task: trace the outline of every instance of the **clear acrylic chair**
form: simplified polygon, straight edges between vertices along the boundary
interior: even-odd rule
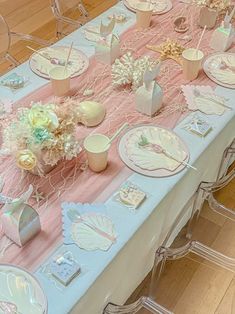
[[[223,176],[227,174],[228,170],[231,165],[235,160],[235,138],[230,145],[226,148],[223,154],[220,166],[218,173],[217,179],[221,179]]]
[[[206,314],[221,313],[216,311],[225,295],[229,288],[234,289],[232,284],[235,271],[235,261],[232,259],[196,241],[191,241],[181,248],[171,248],[161,247],[157,250],[151,278],[149,294],[147,297],[142,297],[134,303],[127,305],[117,305],[110,303],[104,308],[104,314],[145,314],[149,313],[162,314],[171,314],[169,313],[181,314],[202,313]],[[234,303],[231,296],[231,304],[227,306],[227,314],[233,313],[234,309]]]
[[[131,304],[122,306],[109,303],[104,310],[104,314],[145,314],[149,313],[164,314],[174,313],[185,314],[198,313],[211,314],[216,311],[208,311],[200,312],[200,307],[201,301],[211,288],[214,279],[220,274],[218,281],[218,286],[228,278],[232,282],[235,270],[235,259],[227,256],[205,245],[198,241],[191,241],[186,238],[182,240],[180,235],[179,238],[173,245],[180,243],[186,243],[186,245],[176,248],[161,247],[157,250],[151,276],[149,295],[140,297],[137,301]],[[235,158],[235,140],[224,151],[216,182],[202,182],[199,187],[196,194],[191,218],[188,229],[188,238],[191,238],[193,226],[194,216],[198,218],[204,202],[207,201],[211,209],[229,219],[234,220],[235,215],[232,209],[228,208],[216,200],[214,193],[227,185],[235,176],[235,169],[228,170]],[[184,273],[187,265],[189,265],[189,273],[193,272],[192,276],[194,276],[195,267],[200,269],[198,279],[203,279],[201,284],[193,278],[197,285],[196,288],[192,286],[184,291],[180,291],[182,287],[182,280],[186,281],[183,286],[188,286],[188,281],[184,278],[180,277],[179,273]],[[182,218],[182,213],[180,213],[174,225],[164,241],[164,245],[166,245],[177,227]],[[229,294],[234,296],[230,302],[230,308],[220,313],[235,314],[235,291]],[[179,294],[185,295],[185,302],[179,301],[173,292],[175,302],[174,306],[168,291],[175,291]],[[206,281],[206,289],[203,285],[207,274],[211,276]],[[235,284],[226,288],[229,291],[235,288]],[[170,283],[175,282],[174,287],[170,289]],[[192,300],[196,290],[196,300]],[[194,309],[195,304],[198,304],[198,309]],[[215,291],[221,287],[214,287]],[[212,292],[211,299],[215,298]],[[175,272],[171,270],[176,268]],[[221,293],[221,298],[223,297],[223,293]],[[212,303],[211,307],[215,306]]]
[[[146,313],[167,314],[173,314],[173,313],[162,306],[153,301],[150,297],[144,297],[144,296],[140,298],[140,299],[133,303],[129,305],[117,305],[113,303],[109,303],[105,308],[103,314],[125,314]]]
[[[1,45],[0,50],[0,59],[4,59],[9,61],[12,65],[16,66],[20,64],[20,62],[15,59],[10,53],[10,49],[12,41],[13,36],[14,37],[20,40],[31,41],[43,46],[47,46],[51,44],[51,43],[47,41],[31,35],[20,33],[18,33],[10,31],[9,27],[6,21],[3,16],[0,15],[0,41]]]
[[[214,212],[221,215],[230,220],[235,221],[235,211],[231,208],[227,207],[216,199],[215,193],[221,190],[231,182],[235,177],[235,167],[231,169],[229,168],[234,161],[235,157],[235,140],[234,140],[224,151],[217,178],[215,182],[201,182],[196,192],[192,210],[191,218],[190,218],[187,229],[187,238],[192,238],[193,230],[196,224],[201,213],[202,208],[205,201],[207,201],[210,209]]]
[[[89,15],[82,1],[83,0],[51,0],[51,6],[54,17],[55,15],[56,21],[56,37],[59,38],[63,33],[63,26],[66,25],[70,25],[76,28],[78,28],[87,22],[88,20]],[[71,18],[71,14],[73,17],[75,18]]]
[[[181,234],[174,245],[180,243],[188,243],[180,248],[172,248],[162,247],[157,250],[154,265],[152,271],[150,287],[148,296],[139,298],[136,302],[128,305],[116,305],[109,302],[104,311],[105,314],[141,314],[154,313],[158,314],[171,313],[187,314],[192,313],[203,313],[194,309],[193,311],[190,304],[188,308],[181,308],[178,300],[177,306],[173,306],[171,302],[168,302],[170,298],[166,298],[164,294],[171,288],[166,285],[173,283],[173,289],[178,290],[182,283],[180,279],[177,283],[175,273],[171,272],[172,277],[168,278],[166,274],[170,267],[176,267],[176,272],[184,271],[185,265],[189,264],[193,261],[193,266],[198,265],[205,275],[211,273],[210,279],[216,278],[218,270],[221,275],[219,282],[224,281],[224,275],[226,272],[230,279],[234,278],[235,264],[235,258],[229,257],[197,241],[190,241],[186,238],[181,239]],[[214,194],[228,184],[235,176],[235,169],[228,171],[235,157],[235,139],[224,152],[218,174],[216,182],[202,182],[197,190],[190,222],[188,229],[188,238],[192,237],[192,227],[195,216],[198,218],[204,202],[207,200],[209,205],[213,210],[227,218],[234,220],[235,216],[233,210],[226,207],[217,201]],[[166,245],[177,227],[182,218],[182,213],[180,213],[174,225],[167,236],[164,245]],[[231,307],[228,311],[222,313],[231,314],[235,314],[235,292],[230,294],[234,296],[231,302]],[[203,290],[201,285],[196,286],[199,292],[204,291],[205,294],[211,289],[210,280],[208,280],[208,287]],[[190,299],[195,293],[195,289],[190,295],[190,290],[184,292],[186,299]],[[198,298],[197,303],[200,309],[200,298]],[[202,262],[202,258],[207,260]],[[211,298],[214,299],[213,292]],[[195,304],[195,299],[191,304]],[[208,314],[210,312],[202,312]],[[184,302],[183,307],[186,307]],[[184,284],[187,286],[187,282]],[[203,298],[203,294],[200,296]]]

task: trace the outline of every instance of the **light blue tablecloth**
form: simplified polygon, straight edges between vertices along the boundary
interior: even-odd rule
[[[163,200],[167,198],[170,193],[184,177],[190,173],[191,179],[196,184],[207,177],[207,171],[208,167],[213,167],[213,160],[209,160],[210,164],[206,164],[196,172],[192,170],[186,169],[176,175],[166,178],[153,178],[147,177],[134,173],[128,180],[134,182],[147,191],[149,196],[139,210],[135,212],[128,210],[113,200],[113,195],[106,202],[107,212],[114,222],[118,235],[118,241],[111,248],[108,252],[88,252],[80,249],[73,245],[65,248],[73,252],[75,259],[80,263],[82,270],[81,275],[72,281],[68,287],[60,289],[56,288],[53,282],[43,274],[40,267],[35,273],[41,284],[48,298],[49,310],[49,314],[62,314],[69,313],[73,308],[73,313],[77,313],[75,305],[79,304],[79,300],[87,294],[89,295],[89,290],[98,278],[103,276],[108,266],[114,265],[115,259],[120,251],[127,250],[127,244],[130,239],[134,239],[139,228],[145,224],[143,223],[151,218],[151,214],[157,210]],[[234,121],[234,110],[228,111],[222,116],[206,116],[213,127],[213,131],[204,138],[200,138],[184,130],[182,126],[191,118],[191,114],[175,128],[175,132],[185,141],[188,146],[190,153],[190,163],[196,165],[198,160],[201,155],[210,150],[210,146],[216,147],[215,142],[224,129]],[[48,82],[32,73],[27,62],[14,69],[11,72],[16,72],[30,77],[31,84],[14,94],[5,88],[0,87],[0,93],[2,98],[10,98],[15,102]],[[94,55],[94,48],[92,44],[85,39],[82,33],[83,27],[66,37],[56,44],[70,45],[71,41],[74,41],[74,46],[77,47],[89,56]],[[116,33],[121,33],[135,22],[135,15],[129,11],[126,10],[122,3],[118,3],[117,5],[89,23],[98,25],[99,21],[114,12],[125,12],[128,16],[128,22],[122,25],[118,25],[116,29]],[[216,87],[216,92],[230,99],[229,105],[235,109],[235,91],[220,87]],[[99,314],[103,304],[97,304],[97,310],[94,310],[95,306],[92,306],[93,310],[89,309],[89,305],[87,302],[87,307],[78,312],[84,314]],[[109,281],[104,282],[104,286],[100,286],[101,290],[107,291],[111,290],[112,284],[112,277]],[[185,194],[185,204],[192,194],[191,188],[186,185],[183,194]],[[124,277],[122,285],[128,285],[128,280]],[[107,297],[103,300],[112,300],[112,294]],[[235,134],[234,129],[230,127],[232,132],[231,137]],[[120,278],[122,275],[121,270],[122,268],[118,266],[120,270]],[[58,247],[57,251],[61,251],[62,247]],[[44,262],[49,263],[50,258]],[[90,299],[91,303],[97,301]],[[194,190],[196,185],[192,185]],[[56,253],[52,251],[52,256]],[[231,139],[226,138],[227,142]]]

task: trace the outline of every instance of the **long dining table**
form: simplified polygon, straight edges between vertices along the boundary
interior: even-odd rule
[[[10,157],[1,157],[0,171],[5,182],[4,193],[16,196],[31,183],[47,197],[39,202],[31,201],[39,213],[42,225],[42,232],[22,248],[8,241],[0,228],[0,263],[8,263],[23,267],[34,274],[39,281],[47,297],[49,314],[81,313],[86,314],[100,314],[108,302],[123,304],[152,268],[155,251],[165,240],[177,220],[181,217],[170,239],[171,242],[189,217],[193,197],[201,181],[211,181],[216,178],[224,149],[231,143],[235,136],[234,124],[235,120],[235,90],[215,85],[202,70],[199,77],[190,84],[212,86],[217,94],[226,98],[232,110],[226,110],[223,115],[203,115],[212,127],[212,131],[205,137],[200,137],[186,130],[185,126],[196,113],[188,109],[180,89],[181,85],[190,83],[183,79],[181,66],[172,60],[162,61],[162,69],[157,80],[164,90],[164,109],[153,118],[142,115],[135,111],[134,92],[126,89],[117,90],[111,85],[110,66],[99,63],[95,58],[95,44],[84,38],[84,30],[88,25],[99,26],[101,21],[108,23],[108,16],[124,13],[127,17],[126,23],[118,23],[114,31],[120,36],[122,52],[130,51],[137,57],[147,54],[154,58],[160,57],[157,53],[146,49],[146,44],[160,44],[169,37],[176,40],[180,35],[174,32],[172,18],[184,13],[191,17],[190,32],[193,39],[186,43],[187,47],[194,47],[200,37],[201,31],[196,22],[198,11],[193,7],[187,7],[184,3],[174,0],[172,10],[162,15],[154,16],[150,29],[141,32],[135,28],[136,14],[127,9],[123,3],[119,2],[108,10],[54,44],[68,47],[73,41],[74,47],[85,53],[90,59],[90,65],[87,71],[80,77],[72,79],[72,84],[81,100],[87,99],[82,92],[89,87],[95,90],[95,95],[89,98],[101,102],[105,105],[107,112],[104,122],[96,128],[88,128],[78,125],[77,136],[83,138],[90,133],[101,132],[111,136],[124,121],[132,125],[150,123],[170,128],[186,143],[190,154],[190,164],[197,168],[197,171],[187,168],[172,176],[155,178],[136,173],[123,164],[118,154],[118,142],[114,143],[110,152],[108,169],[99,174],[94,174],[88,168],[82,171],[80,158],[58,166],[48,178],[37,178],[28,174],[22,177],[22,173],[13,165]],[[61,204],[65,202],[72,203],[105,203],[106,213],[112,220],[118,235],[116,243],[107,251],[85,251],[74,245],[63,245]],[[29,84],[15,93],[0,85],[0,100],[13,103],[13,109],[19,106],[28,106],[33,101],[53,101],[50,83],[32,72],[29,63],[25,62],[0,78],[15,72],[29,78]],[[66,287],[58,286],[47,274],[46,268],[54,256],[63,251],[71,251],[81,267],[81,273]],[[116,201],[114,196],[118,187],[126,181],[134,183],[147,193],[147,198],[138,210],[131,210]],[[209,41],[212,31],[207,31],[200,47],[206,55],[212,52],[209,46]],[[4,120],[0,120],[3,129],[5,125]]]

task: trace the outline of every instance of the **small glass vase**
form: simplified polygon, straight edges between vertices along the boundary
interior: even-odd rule
[[[200,9],[199,18],[199,26],[203,28],[206,26],[207,26],[207,29],[211,29],[215,26],[218,15],[218,11],[216,9],[212,9],[207,7],[203,7]]]

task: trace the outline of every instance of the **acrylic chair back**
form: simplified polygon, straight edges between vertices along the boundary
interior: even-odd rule
[[[81,12],[83,4],[81,0],[54,0],[54,6],[57,11],[61,16],[65,16],[71,13],[71,11],[78,10]]]
[[[51,0],[51,5],[52,11],[56,19],[56,37],[58,38],[63,34],[67,34],[65,33],[64,32],[64,26],[69,25],[74,27],[77,28],[84,24],[88,19],[88,13],[85,8],[81,0]]]
[[[11,41],[11,37],[10,32],[8,25],[3,17],[3,16],[0,15],[0,57],[1,59],[5,57],[7,54],[10,48]]]

